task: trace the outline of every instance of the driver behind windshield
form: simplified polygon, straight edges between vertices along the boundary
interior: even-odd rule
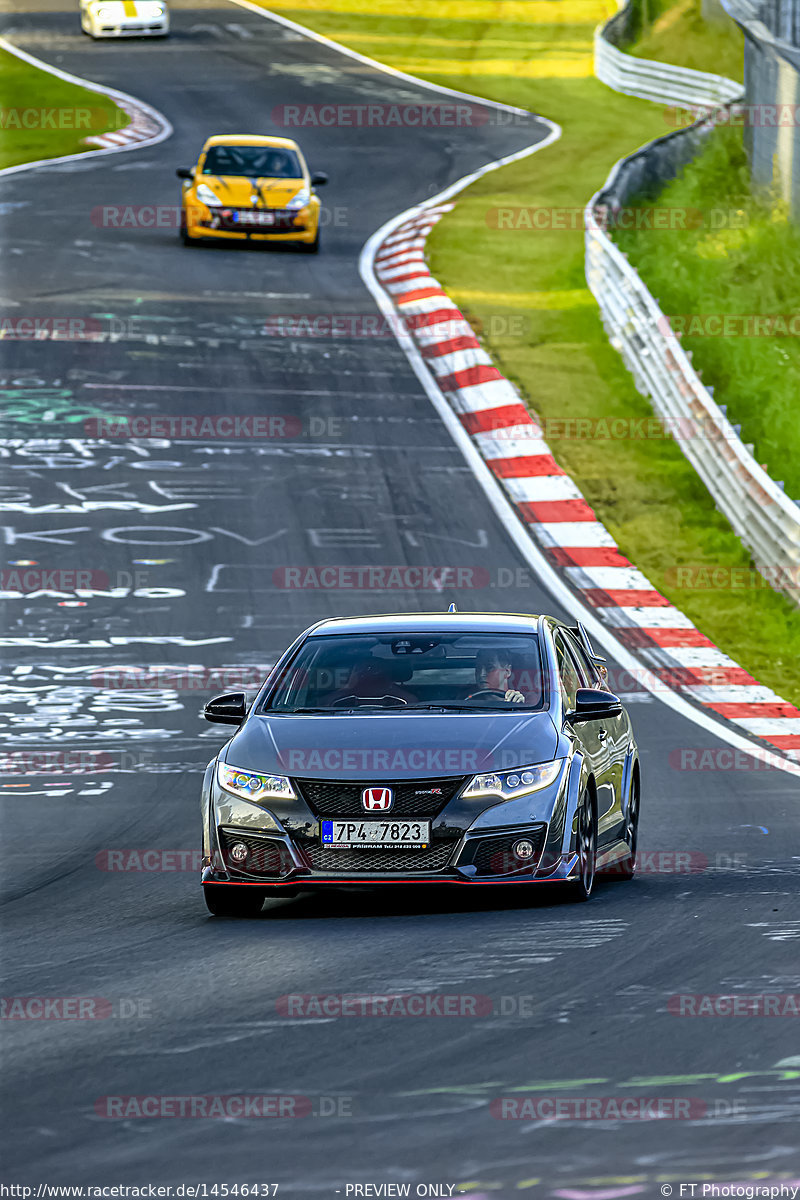
[[[521,692],[508,686],[513,670],[511,659],[501,651],[481,651],[476,655],[475,666],[476,689],[465,698],[469,700],[484,697],[489,698],[486,693],[500,694],[508,702],[520,704],[525,702],[525,697]]]

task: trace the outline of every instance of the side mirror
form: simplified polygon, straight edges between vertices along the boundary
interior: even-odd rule
[[[577,690],[575,710],[567,714],[566,719],[574,723],[613,717],[621,715],[623,711],[621,702],[618,697],[611,693],[603,690],[597,689],[582,688]]]
[[[192,169],[184,168],[181,167],[176,170],[176,176],[181,179],[192,180],[194,173]]]
[[[247,715],[247,698],[245,692],[232,692],[213,698],[204,706],[203,713],[204,718],[211,722],[229,725],[240,725]]]
[[[315,186],[322,186],[328,183],[329,178],[326,172],[314,172],[311,176],[310,182],[312,187]]]

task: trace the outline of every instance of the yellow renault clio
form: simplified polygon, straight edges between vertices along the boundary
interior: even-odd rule
[[[295,243],[311,254],[319,249],[320,201],[313,189],[327,183],[327,175],[320,173],[311,174],[297,143],[287,138],[253,135],[218,135],[207,139],[195,168],[179,168],[176,173],[182,181],[181,223],[180,232],[184,244],[193,244],[206,239],[276,241]]]

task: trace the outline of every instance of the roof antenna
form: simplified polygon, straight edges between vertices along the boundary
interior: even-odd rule
[[[451,603],[448,609],[448,613],[456,613],[459,611],[458,610],[455,603]]]

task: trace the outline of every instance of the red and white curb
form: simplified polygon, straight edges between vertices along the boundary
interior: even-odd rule
[[[454,204],[434,202],[411,213],[376,245],[373,261],[374,276],[390,299],[401,329],[413,341],[433,379],[548,562],[610,630],[664,686],[739,729],[746,737],[759,739],[790,760],[800,764],[800,711],[754,678],[709,640],[623,555],[574,482],[556,462],[537,425],[515,388],[496,368],[461,312],[429,271],[424,256],[425,241],[432,227]]]
[[[105,155],[156,145],[172,135],[173,129],[166,117],[151,106],[129,94],[68,73],[26,52],[0,36],[0,49],[12,54],[36,68],[89,91],[110,97],[129,118],[129,124],[123,128],[84,138],[84,142],[94,144],[99,148],[73,154],[24,162],[0,170],[1,177],[37,168],[73,161],[87,162]]]
[[[126,148],[139,144],[151,144],[154,139],[163,140],[157,137],[162,128],[161,119],[157,119],[152,110],[135,100],[127,100],[117,99],[118,106],[129,118],[129,125],[110,131],[104,134],[90,136],[83,139],[85,143],[113,149]]]

